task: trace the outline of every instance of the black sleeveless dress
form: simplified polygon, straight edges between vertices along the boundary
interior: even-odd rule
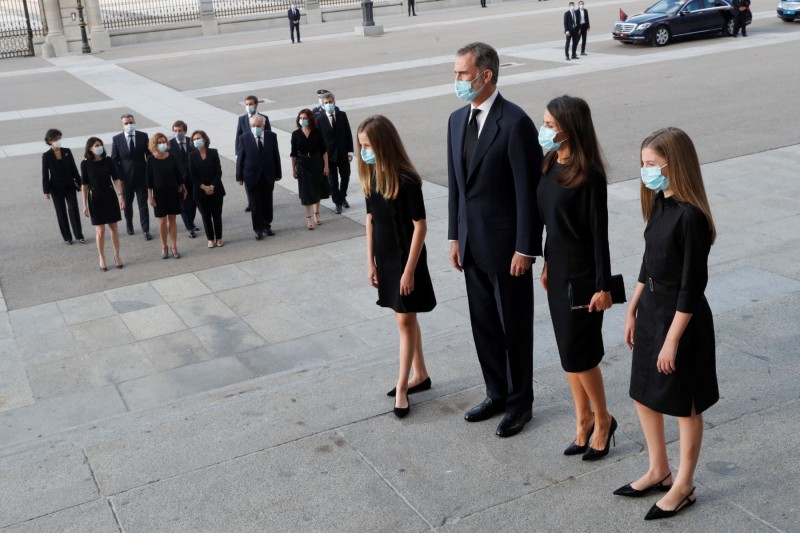
[[[119,179],[117,168],[110,157],[104,157],[98,161],[84,159],[81,163],[81,174],[82,184],[88,186],[88,206],[92,225],[96,226],[114,223],[121,221],[121,213],[118,194],[112,181]]]

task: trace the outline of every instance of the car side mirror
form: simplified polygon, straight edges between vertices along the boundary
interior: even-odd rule
[[[679,14],[682,16],[690,13],[690,10],[688,9],[682,9]]]

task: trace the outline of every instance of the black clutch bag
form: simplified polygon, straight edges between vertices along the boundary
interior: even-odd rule
[[[596,292],[596,288],[595,280],[576,280],[568,282],[568,292],[570,304],[572,310],[587,309],[592,298]],[[617,304],[627,302],[623,278],[621,274],[611,276],[610,292],[613,304]]]

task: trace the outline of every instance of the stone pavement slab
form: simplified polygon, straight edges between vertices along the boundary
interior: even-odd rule
[[[150,362],[159,372],[191,364],[208,360],[214,357],[203,345],[199,339],[190,331],[181,331],[138,342],[138,346],[144,353]]]
[[[52,398],[97,388],[105,385],[109,382],[93,372],[86,359],[82,355],[30,366],[27,369],[28,379],[36,399]]]
[[[109,503],[104,499],[99,499],[77,506],[68,508],[37,518],[32,519],[3,529],[4,533],[33,533],[57,531],[61,533],[106,533],[118,531],[118,526]]]
[[[116,311],[120,314],[156,306],[165,303],[160,294],[148,283],[142,283],[118,288],[105,291],[106,296]]]
[[[246,322],[239,318],[232,318],[194,328],[192,332],[212,355],[221,356],[239,353],[265,344],[265,340],[254,331]]]
[[[99,379],[108,382],[119,383],[159,372],[157,368],[153,363],[139,344],[133,343],[115,347],[108,348],[87,354],[85,357],[88,365]]]
[[[133,311],[120,315],[121,319],[133,335],[138,340],[142,340],[180,331],[186,328],[185,324],[169,305],[164,304],[150,308]]]
[[[119,316],[113,316],[88,322],[72,325],[69,329],[79,349],[89,352],[111,347],[118,346],[129,343],[135,340],[131,330],[123,319],[124,315]]]
[[[170,306],[186,325],[191,328],[218,321],[238,316],[228,307],[214,294],[208,294],[174,302]]]

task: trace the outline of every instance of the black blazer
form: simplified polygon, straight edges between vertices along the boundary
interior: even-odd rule
[[[590,29],[589,15],[587,10],[585,8],[582,10],[576,10],[576,18],[579,27],[585,27],[587,30]],[[584,22],[583,24],[580,23],[581,11],[583,12]]]
[[[263,138],[264,149],[262,153],[259,152],[255,136],[249,132],[242,135],[239,140],[240,149],[237,153],[236,170],[236,181],[243,181],[248,185],[256,185],[263,176],[268,185],[274,185],[274,181],[281,180],[281,165],[276,134],[270,131],[264,131]]]
[[[299,8],[291,9],[290,7],[287,12],[288,14],[288,18],[291,25],[295,22],[299,22],[301,19],[301,14]]]
[[[173,136],[169,141],[171,157],[175,157],[180,166],[189,197],[192,196],[193,189],[188,169],[188,165],[189,155],[196,150],[187,134],[186,141],[186,154],[183,153],[178,142]]]
[[[226,194],[222,179],[222,173],[220,160],[217,149],[206,148],[206,160],[202,159],[198,150],[195,150],[190,153],[188,159],[188,173],[194,189],[193,193],[196,198],[208,197],[199,185],[213,185],[215,188],[215,195],[223,196]]]
[[[135,183],[144,186],[146,182],[146,164],[150,154],[148,149],[149,137],[146,133],[137,130],[135,133],[135,149],[133,154],[131,154],[127,140],[127,134],[123,133],[118,134],[113,137],[112,142],[111,158],[117,166],[119,170],[119,174],[123,182],[134,184]]]
[[[42,154],[42,185],[44,194],[50,194],[55,191],[57,193],[64,194],[70,191],[73,186],[75,191],[81,189],[81,178],[75,161],[70,148],[60,148],[62,156],[61,169],[52,148]]]
[[[499,93],[486,118],[468,169],[462,163],[463,146],[470,109],[469,105],[461,108],[451,114],[448,126],[448,166],[449,198],[448,239],[458,241],[461,257],[464,258],[467,244],[476,265],[484,271],[497,273],[509,271],[512,257],[515,252],[530,256],[542,255],[542,223],[538,214],[536,192],[541,175],[542,154],[536,129],[531,119],[519,106],[507,101]]]
[[[238,155],[240,148],[240,137],[246,133],[251,133],[250,119],[251,117],[247,114],[239,116],[235,142],[235,150]],[[265,131],[272,131],[268,117],[262,113],[256,113],[265,119],[265,125],[264,127]]]
[[[335,131],[331,125],[327,113],[323,111],[322,113],[316,115],[318,126],[323,135],[328,152],[329,162],[334,161],[343,161],[347,160],[347,154],[353,152],[353,137],[349,122],[346,113],[336,108],[334,114],[336,126]]]
[[[577,10],[574,13],[575,18],[573,23],[573,12],[567,10],[564,15],[564,31],[573,34],[579,29],[578,16]]]

